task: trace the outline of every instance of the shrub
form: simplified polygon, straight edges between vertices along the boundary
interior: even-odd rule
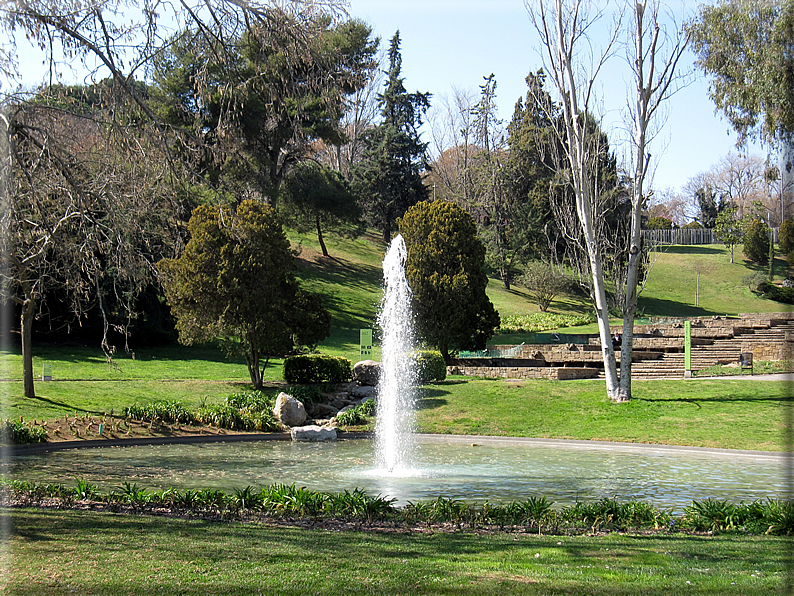
[[[661,216],[657,216],[649,219],[647,223],[647,229],[652,230],[663,230],[672,229],[675,227],[673,221],[668,218]]]
[[[26,423],[21,419],[16,421],[5,420],[0,426],[0,444],[27,444],[47,441],[47,433],[44,428]]]
[[[755,292],[763,282],[767,281],[765,276],[759,272],[755,272],[742,277],[742,283],[746,285],[751,292]]]
[[[748,226],[746,234],[744,238],[743,251],[746,257],[752,261],[757,263],[764,264],[768,263],[770,245],[768,227],[764,222],[758,219],[754,219]]]
[[[146,404],[136,404],[123,408],[122,414],[127,417],[142,421],[191,424],[195,423],[195,415],[178,401],[159,401]]]
[[[284,379],[290,384],[314,384],[327,382],[336,383],[349,381],[352,377],[352,366],[350,361],[346,358],[323,355],[300,355],[287,358],[284,363],[283,371]]]
[[[416,383],[421,384],[436,381],[443,381],[446,377],[446,364],[441,353],[437,351],[422,350],[418,350],[411,353],[411,357],[414,362],[414,369],[416,373]]]
[[[762,293],[764,298],[787,304],[794,304],[794,288],[790,287],[779,287],[766,281],[760,284],[759,283],[757,290]]]
[[[780,251],[784,254],[789,254],[794,252],[794,221],[787,219],[781,224],[779,231],[778,239]]]
[[[571,278],[556,270],[551,264],[541,261],[534,261],[525,266],[522,273],[515,281],[525,287],[542,312],[546,312],[551,303],[556,296],[567,291],[572,286]]]
[[[336,417],[336,422],[341,426],[358,426],[364,424],[366,424],[368,416],[363,413],[359,406],[357,406],[339,414]]]

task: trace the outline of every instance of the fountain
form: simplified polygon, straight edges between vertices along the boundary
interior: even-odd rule
[[[382,331],[382,352],[376,424],[376,449],[378,470],[392,474],[403,475],[409,472],[414,443],[412,435],[414,418],[413,406],[414,396],[412,360],[409,356],[414,344],[411,304],[411,292],[405,274],[406,244],[399,234],[391,243],[383,262],[384,296],[378,321]]]

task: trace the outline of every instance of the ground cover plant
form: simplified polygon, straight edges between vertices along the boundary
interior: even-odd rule
[[[702,535],[668,534],[546,535],[418,528],[411,531],[338,531],[343,528],[309,523],[218,523],[205,520],[142,515],[121,515],[85,510],[37,509],[6,509],[1,513],[4,526],[10,528],[7,545],[10,559],[3,581],[9,593],[22,595],[47,593],[118,594],[308,594],[495,594],[609,594],[613,595],[722,594],[745,595],[783,593],[790,561],[786,538],[735,534]]]

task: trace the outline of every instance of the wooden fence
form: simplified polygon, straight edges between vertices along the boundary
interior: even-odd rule
[[[720,244],[720,242],[714,233],[713,229],[702,228],[698,229],[678,228],[679,229],[661,230],[642,230],[642,236],[647,248],[664,244],[673,245]],[[772,228],[773,241],[778,242],[778,228]]]

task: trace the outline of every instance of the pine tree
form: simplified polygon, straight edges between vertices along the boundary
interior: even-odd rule
[[[428,192],[422,181],[422,171],[426,169],[426,154],[427,144],[421,141],[419,132],[425,112],[430,107],[430,93],[407,93],[401,73],[400,37],[398,31],[390,42],[388,78],[383,93],[378,96],[382,120],[367,137],[362,162],[354,169],[354,188],[362,200],[370,224],[382,229],[384,242],[390,241],[395,221],[411,206],[428,198]]]

